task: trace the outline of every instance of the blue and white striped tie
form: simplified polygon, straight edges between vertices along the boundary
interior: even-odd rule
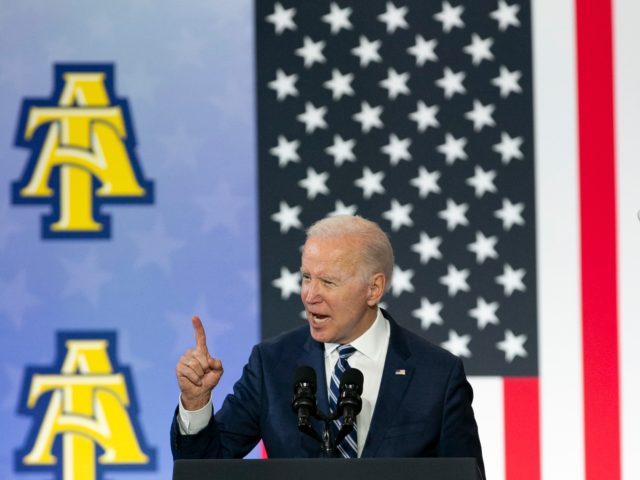
[[[348,358],[358,350],[350,345],[340,345],[337,350],[339,357],[331,377],[331,383],[329,395],[329,401],[331,412],[335,412],[337,408],[337,402],[339,395],[340,379],[345,370],[349,369]],[[341,455],[345,458],[358,458],[357,435],[357,430],[355,422],[354,428],[343,440],[337,447]],[[333,421],[336,428],[334,437],[339,432],[342,426],[341,418]]]

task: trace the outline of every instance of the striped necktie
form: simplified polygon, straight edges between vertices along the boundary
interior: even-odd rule
[[[345,370],[349,369],[348,358],[358,350],[350,345],[340,345],[337,350],[339,357],[331,377],[331,382],[329,396],[329,401],[331,412],[335,412],[337,408],[337,403],[339,396],[340,379]],[[357,435],[357,430],[355,422],[354,428],[343,440],[336,448],[344,458],[358,458]],[[342,419],[337,419],[333,421],[335,427],[334,438],[340,430],[342,426]]]

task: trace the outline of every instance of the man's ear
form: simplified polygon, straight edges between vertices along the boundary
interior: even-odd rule
[[[370,278],[368,288],[368,295],[367,302],[369,306],[373,306],[377,305],[380,301],[385,291],[386,281],[386,276],[382,273],[376,273]]]

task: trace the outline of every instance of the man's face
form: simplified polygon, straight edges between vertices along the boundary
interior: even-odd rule
[[[303,249],[301,270],[302,278],[301,298],[304,305],[312,337],[318,342],[347,344],[359,337],[371,326],[377,314],[377,300],[372,300],[371,291],[361,272],[360,253],[361,246],[357,240],[345,236],[332,238],[309,238]]]

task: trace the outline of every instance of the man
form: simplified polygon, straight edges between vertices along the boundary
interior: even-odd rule
[[[377,305],[390,284],[394,261],[392,249],[387,237],[377,224],[359,217],[337,216],[319,221],[309,229],[302,255],[301,270],[302,280],[301,297],[309,324],[255,346],[241,377],[219,411],[213,417],[210,397],[223,372],[221,361],[209,355],[203,325],[197,317],[192,320],[197,346],[185,353],[175,368],[181,393],[180,403],[170,431],[174,458],[237,458],[245,456],[262,438],[269,457],[318,457],[320,448],[317,441],[297,430],[297,417],[291,407],[293,374],[299,366],[311,366],[318,374],[317,400],[320,411],[329,412],[328,393],[331,389],[331,374],[339,360],[338,347],[348,344],[356,350],[347,360],[348,366],[363,371],[362,411],[357,417],[353,456],[366,457],[475,457],[484,478],[482,453],[472,406],[472,390],[466,379],[460,359],[401,327]],[[320,422],[313,425],[321,432]]]

